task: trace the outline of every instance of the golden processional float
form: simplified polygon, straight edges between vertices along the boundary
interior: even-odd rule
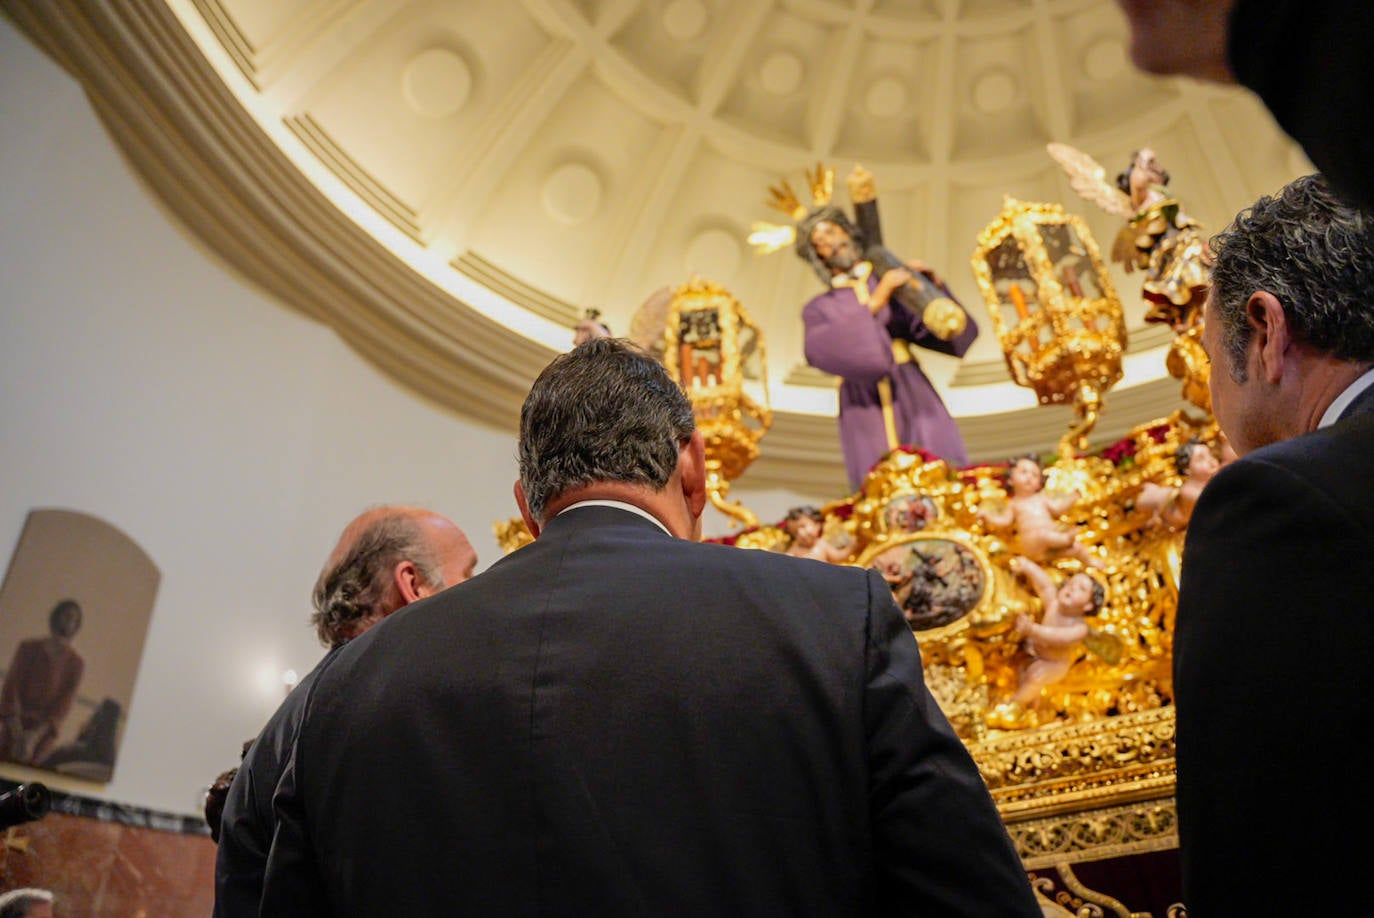
[[[848,550],[845,561],[883,574],[920,642],[928,686],[973,754],[1028,868],[1057,868],[1072,887],[1071,863],[1176,847],[1171,652],[1183,527],[1179,494],[1189,486],[1189,455],[1220,451],[1216,425],[1183,412],[1145,423],[1102,451],[1088,452],[1088,437],[1104,407],[1104,396],[1121,377],[1126,337],[1122,308],[1097,247],[1083,221],[1054,205],[1010,201],[980,236],[971,262],[1014,381],[1033,390],[1040,404],[1071,404],[1076,415],[1055,456],[1035,459],[1043,468],[1042,503],[1054,533],[1024,531],[1007,506],[1018,501],[1003,463],[957,469],[917,449],[896,449],[871,469],[859,493],[821,507],[830,540]],[[1085,619],[1086,635],[1068,654],[1067,672],[1027,703],[1014,701],[1032,654],[1017,620],[1038,621],[1045,605],[1033,579],[1017,571],[1020,557],[1030,557],[1055,586],[1081,571],[1101,587],[1101,606]],[[786,551],[791,539],[782,523],[754,527],[722,540],[741,547]]]
[[[1188,457],[1221,452],[1217,427],[1184,411],[1139,425],[1107,448],[1090,453],[1087,438],[1104,407],[1104,396],[1120,378],[1126,335],[1121,306],[1087,225],[1056,206],[1007,200],[1002,212],[980,235],[971,262],[1014,381],[1035,391],[1039,404],[1071,404],[1076,415],[1055,456],[1033,458],[1042,469],[1041,487],[1032,495],[1018,495],[1004,463],[955,468],[917,448],[895,449],[874,466],[859,492],[821,507],[825,533],[843,562],[880,571],[920,642],[927,685],[976,760],[1028,869],[1058,869],[1067,888],[1077,887],[1070,864],[1177,847],[1171,669],[1172,638],[1187,490],[1199,484]],[[760,525],[749,511],[724,499],[730,483],[755,459],[772,411],[745,394],[745,378],[766,381],[761,333],[732,295],[714,284],[695,279],[661,297],[651,346],[691,397],[714,474],[712,501],[743,531],[711,540],[748,549],[787,551],[793,541],[783,522]],[[1064,674],[1026,701],[1016,701],[1032,651],[1023,629],[1044,615],[1045,590],[1081,572],[1100,587],[1101,604],[1086,618],[1084,638],[1068,651]],[[497,525],[498,539],[508,552],[529,540],[518,519]],[[1018,517],[1014,505],[1031,500],[1045,514]],[[1038,585],[1020,558],[1045,574]],[[1079,888],[1079,905],[1096,895]]]

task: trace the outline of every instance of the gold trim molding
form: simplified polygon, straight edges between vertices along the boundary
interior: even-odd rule
[[[1131,804],[1019,822],[1009,822],[1007,826],[1016,850],[1028,870],[1043,869],[1067,862],[1074,863],[1132,855],[1178,847],[1176,807],[1173,796]]]

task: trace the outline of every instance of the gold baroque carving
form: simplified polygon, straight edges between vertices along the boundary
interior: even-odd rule
[[[1105,807],[1086,812],[1009,823],[1008,828],[1013,842],[1027,869],[1040,869],[1066,862],[1117,857],[1177,847],[1177,814],[1173,797],[1164,797],[1127,805]]]

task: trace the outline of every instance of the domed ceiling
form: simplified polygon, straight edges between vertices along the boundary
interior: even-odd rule
[[[786,179],[800,190],[805,169],[823,161],[842,179],[857,162],[875,174],[889,248],[939,269],[984,329],[967,358],[921,357],[964,431],[974,461],[999,460],[1015,450],[1052,448],[1071,420],[1068,408],[1036,408],[1033,393],[1012,384],[969,262],[977,235],[1000,211],[1005,196],[1060,204],[1085,220],[1106,251],[1121,222],[1076,195],[1045,147],[1052,140],[1080,148],[1115,175],[1139,146],[1154,148],[1186,210],[1214,233],[1240,208],[1311,167],[1245,90],[1144,77],[1125,59],[1125,23],[1113,0],[188,0],[144,0],[101,11],[73,0],[12,1],[5,11],[82,81],[117,142],[171,208],[224,257],[286,302],[329,324],[363,355],[422,396],[484,423],[512,430],[527,384],[554,353],[568,348],[582,310],[595,306],[618,334],[652,293],[699,276],[729,289],[764,329],[775,423],[746,479],[842,494],[834,380],[805,366],[800,307],[821,289],[814,274],[789,250],[760,256],[745,241],[754,221],[785,221],[764,204],[768,186]],[[1112,268],[1131,338],[1124,380],[1107,396],[1097,442],[1180,407],[1179,385],[1163,369],[1169,330],[1142,322],[1140,277]]]

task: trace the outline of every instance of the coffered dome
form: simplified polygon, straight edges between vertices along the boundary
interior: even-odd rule
[[[1044,147],[1057,141],[1082,149],[1115,174],[1141,145],[1155,148],[1188,212],[1215,233],[1242,207],[1311,167],[1246,91],[1142,76],[1125,59],[1125,23],[1112,0],[282,0],[144,0],[110,12],[69,0],[6,4],[10,15],[83,81],[114,136],[167,204],[232,263],[294,306],[333,326],[357,351],[423,396],[485,423],[511,429],[527,384],[554,353],[571,345],[572,327],[586,307],[597,307],[618,334],[650,294],[700,276],[728,288],[765,329],[775,424],[749,477],[762,481],[842,491],[834,381],[804,365],[800,308],[819,289],[815,275],[789,251],[759,256],[744,241],[753,221],[777,219],[764,205],[767,187],[823,160],[842,176],[860,162],[876,176],[888,245],[941,271],[985,331],[964,361],[934,355],[922,361],[962,426],[974,460],[999,460],[1014,450],[1051,448],[1069,423],[1068,408],[1035,408],[1033,394],[1012,384],[969,264],[977,233],[999,213],[1004,197],[1058,203],[1084,218],[1105,250],[1121,222],[1076,195]],[[1143,324],[1138,276],[1113,269],[1131,336],[1125,378],[1107,397],[1099,440],[1180,406],[1179,386],[1163,369],[1169,330]]]

